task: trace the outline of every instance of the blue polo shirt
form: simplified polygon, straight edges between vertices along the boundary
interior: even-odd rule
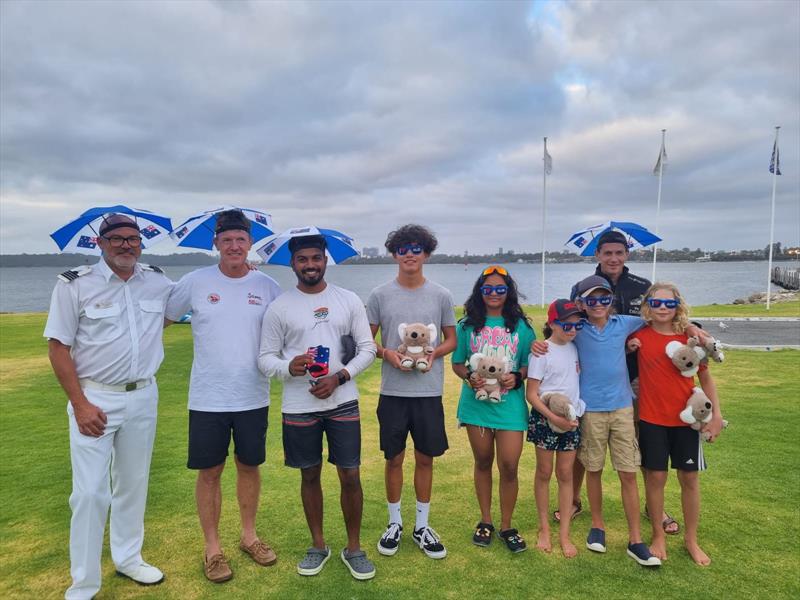
[[[574,343],[578,350],[580,366],[580,388],[581,398],[586,402],[586,412],[597,412],[612,411],[632,406],[633,391],[629,383],[625,349],[627,337],[644,326],[645,322],[639,317],[623,315],[613,315],[601,330],[587,321],[584,327],[575,337]]]

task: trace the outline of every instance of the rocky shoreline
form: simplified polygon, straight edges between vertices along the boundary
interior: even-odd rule
[[[770,294],[770,303],[783,303],[795,301],[800,297],[800,292],[796,291],[778,291]],[[733,304],[737,305],[746,304],[765,304],[767,295],[766,292],[759,292],[750,295],[747,299],[739,298],[733,301]]]

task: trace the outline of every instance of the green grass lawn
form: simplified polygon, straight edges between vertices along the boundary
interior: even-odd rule
[[[224,473],[221,534],[236,577],[221,587],[208,583],[201,574],[202,539],[194,504],[194,474],[186,469],[187,423],[186,395],[192,355],[190,327],[174,325],[165,334],[166,358],[158,376],[161,395],[158,430],[151,473],[144,556],[165,571],[167,580],[157,588],[143,588],[115,575],[106,544],[103,560],[103,586],[99,598],[186,598],[227,597],[322,598],[420,597],[467,598],[611,598],[632,597],[787,598],[800,596],[800,478],[797,467],[800,462],[800,352],[726,352],[726,363],[712,366],[730,428],[706,451],[710,470],[702,475],[701,543],[714,562],[708,569],[695,566],[682,549],[681,537],[669,537],[669,560],[659,570],[645,570],[624,555],[626,536],[617,480],[610,468],[606,474],[605,501],[609,549],[606,555],[591,554],[583,544],[589,525],[588,512],[574,520],[573,535],[580,556],[568,562],[556,551],[547,557],[534,549],[512,556],[496,539],[487,550],[471,545],[471,533],[479,515],[472,485],[472,458],[466,436],[455,424],[458,381],[447,369],[445,406],[451,449],[436,463],[431,521],[447,545],[449,556],[440,562],[428,559],[406,538],[395,557],[379,556],[374,547],[386,523],[382,456],[378,449],[376,409],[380,370],[377,363],[359,378],[362,401],[364,512],[362,542],[379,571],[373,581],[356,583],[335,556],[319,577],[301,578],[294,568],[310,541],[299,496],[299,472],[283,466],[280,439],[279,385],[274,387],[259,519],[259,533],[275,547],[280,561],[272,568],[257,567],[238,550],[238,515],[233,468]],[[42,332],[45,315],[0,315],[0,446],[4,459],[0,465],[0,598],[60,598],[69,583],[68,558],[70,471],[65,398],[49,368]],[[533,493],[534,451],[527,442],[520,469],[520,495],[514,522],[533,547],[537,526]],[[337,554],[345,542],[335,470],[327,465],[323,475],[327,540]],[[405,523],[413,523],[412,463],[408,463],[403,501]],[[667,508],[679,514],[678,485],[673,475],[667,487]],[[747,307],[709,307],[709,314],[727,315]],[[541,309],[532,309],[537,330],[542,326]],[[797,304],[787,314],[797,315]]]

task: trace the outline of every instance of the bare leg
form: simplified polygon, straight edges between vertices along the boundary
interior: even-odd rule
[[[646,498],[647,507],[649,515],[655,515],[662,513],[664,505],[664,491],[668,476],[668,471],[645,470]],[[653,534],[650,549],[651,554],[663,560],[667,559],[666,537],[662,526],[662,522],[654,518],[651,520]]]
[[[473,472],[475,489],[480,511],[480,522],[492,524],[491,508],[492,496],[492,468],[494,460],[494,434],[488,429],[467,424],[467,432],[474,459],[474,467]]]
[[[403,463],[405,454],[404,450],[392,458],[386,460],[385,465],[385,484],[387,501],[391,503],[399,502],[401,498],[403,482]]]
[[[621,483],[621,489],[622,501],[628,525],[630,543],[638,543],[642,541],[640,527],[640,515],[639,495],[635,472],[617,472]]]
[[[554,452],[546,450],[536,447],[536,467],[534,485],[534,491],[539,522],[537,549],[549,553],[552,549],[550,538],[549,515],[549,485],[553,469],[553,458]],[[570,500],[568,506],[571,505],[571,489],[570,492]],[[562,514],[569,514],[568,511]]]
[[[501,512],[501,531],[511,528],[511,522],[518,495],[518,467],[523,445],[523,432],[517,431],[498,430],[495,435],[495,441],[497,449],[497,461],[500,478],[499,492]]]
[[[415,459],[414,482],[417,501],[426,503],[430,502],[432,487],[432,477],[433,457],[424,454],[415,450]]]
[[[324,549],[326,546],[323,534],[323,498],[320,478],[322,465],[321,464],[305,469],[301,469],[301,497],[307,522],[312,538],[312,545],[318,549]]]
[[[222,553],[218,529],[221,510],[221,486],[220,479],[225,463],[214,467],[199,470],[196,483],[196,499],[198,514],[204,537],[206,558]]]
[[[360,478],[360,472],[359,468],[344,469],[337,467],[341,488],[340,501],[346,527],[348,540],[347,548],[349,552],[354,552],[360,549],[359,541],[363,507],[363,493]]]
[[[255,527],[255,523],[259,500],[260,488],[260,470],[258,466],[245,465],[239,461],[238,457],[234,457],[237,470],[237,494],[242,528],[241,541],[246,546],[252,545],[258,538]]]
[[[569,514],[574,498],[572,484],[576,451],[565,451],[556,453],[556,474],[558,482],[558,486],[559,506],[563,514]],[[577,549],[570,540],[569,535],[571,519],[565,518],[560,521],[559,528],[559,540],[561,548],[565,558],[574,558],[577,554]],[[548,515],[544,514],[545,520]]]
[[[663,502],[662,505],[661,518],[658,524],[663,528],[663,524],[669,517],[666,511],[663,507]],[[679,526],[677,522],[668,524],[669,533],[677,533]],[[643,467],[641,467],[642,478],[645,482],[645,488],[646,486],[647,470]],[[650,508],[647,504],[648,516],[655,514]],[[656,519],[653,519],[654,524]],[[652,547],[651,552],[652,554]],[[637,435],[638,438],[638,432]]]
[[[603,518],[602,501],[602,469],[598,471],[590,471],[586,473],[586,481],[587,493],[591,512],[592,528],[605,529]]]
[[[711,564],[711,560],[698,544],[697,533],[699,523],[700,503],[699,475],[697,471],[687,471],[677,470],[678,477],[681,487],[681,499],[685,523],[684,542],[687,550],[694,561],[701,566],[707,566]]]
[[[571,517],[574,510],[573,505],[579,505],[581,501],[581,490],[583,483],[585,472],[585,468],[579,460],[575,459],[573,467],[572,484],[572,501],[566,514]],[[555,513],[556,520],[560,520],[561,512],[560,509]]]

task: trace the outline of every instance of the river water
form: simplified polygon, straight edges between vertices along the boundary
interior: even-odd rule
[[[765,291],[767,272],[767,262],[707,262],[703,263],[665,263],[657,265],[657,279],[675,282],[689,304],[694,305],[718,303],[725,304],[759,291]],[[62,267],[0,268],[0,312],[46,312],[57,274],[66,269]],[[333,283],[352,290],[365,300],[374,287],[396,276],[397,269],[394,264],[384,265],[330,265],[325,279]],[[463,304],[484,265],[431,264],[425,266],[426,277],[450,289],[456,304]],[[545,276],[545,297],[547,301],[568,295],[573,283],[593,272],[592,264],[580,263],[576,264],[547,264]],[[541,264],[506,264],[525,297],[524,303],[537,304],[541,301]],[[287,267],[260,267],[285,289],[295,284],[294,274]],[[191,266],[173,266],[164,270],[175,281],[197,267]],[[650,278],[652,264],[628,263],[632,272]],[[782,267],[798,268],[798,263],[783,263],[778,263]]]

